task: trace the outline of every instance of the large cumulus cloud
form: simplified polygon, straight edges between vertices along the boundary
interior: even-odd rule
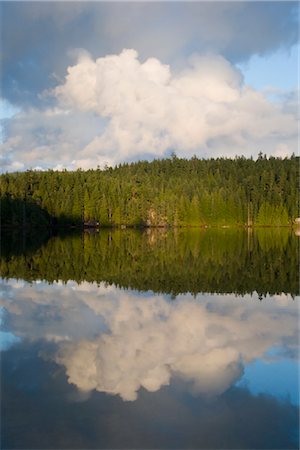
[[[103,56],[109,53],[119,53],[124,47],[136,48],[143,58],[154,56],[168,63],[180,65],[184,63],[186,56],[194,52],[209,51],[222,54],[232,62],[245,61],[254,54],[265,55],[281,48],[288,49],[298,40],[297,3],[293,1],[243,2],[108,2],[68,2],[5,2],[1,3],[2,21],[2,74],[3,88],[6,98],[19,104],[32,104],[38,102],[37,93],[55,83],[55,77],[62,77],[70,61],[68,54],[69,50],[76,47],[86,48],[94,57]]]
[[[77,63],[69,67],[63,81],[53,89],[43,93],[44,98],[50,98],[55,105],[42,110],[32,108],[17,115],[6,123],[7,138],[2,150],[2,163],[5,169],[14,171],[14,164],[24,168],[37,166],[48,167],[87,168],[114,164],[146,157],[163,157],[175,150],[179,156],[189,157],[195,154],[202,156],[228,156],[257,154],[260,149],[269,154],[285,156],[297,150],[297,124],[294,109],[285,107],[284,103],[272,103],[262,94],[244,84],[241,72],[222,56],[211,54],[190,57],[189,63],[183,70],[176,71],[156,58],[141,60],[134,49],[125,49],[119,54],[109,55],[95,59],[85,51],[79,51]]]

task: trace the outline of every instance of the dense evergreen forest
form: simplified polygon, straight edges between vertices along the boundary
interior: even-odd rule
[[[14,240],[2,239],[0,262],[0,273],[3,278],[21,278],[30,282],[35,280],[62,281],[74,280],[78,282],[104,282],[126,288],[167,293],[173,295],[188,292],[195,294],[201,292],[234,293],[241,294],[257,292],[262,296],[266,294],[285,293],[299,296],[299,262],[298,239],[289,229],[280,228],[260,229],[255,230],[249,229],[177,229],[117,230],[101,230],[97,234],[74,232],[48,238],[40,236],[40,248],[31,236],[17,234]]]
[[[104,226],[212,226],[248,225],[261,226],[290,226],[299,214],[298,184],[299,180],[299,157],[292,156],[284,159],[272,157],[268,158],[260,154],[257,160],[240,157],[233,159],[224,158],[201,160],[194,157],[189,160],[178,158],[174,155],[169,159],[123,164],[118,167],[84,171],[29,171],[21,173],[4,174],[0,176],[1,220],[2,227],[68,225],[80,226],[84,223]]]

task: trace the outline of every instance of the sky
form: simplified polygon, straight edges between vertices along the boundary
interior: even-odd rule
[[[34,169],[84,169],[117,165],[124,162],[167,157],[174,151],[179,157],[189,158],[195,155],[200,158],[247,156],[256,158],[260,151],[268,155],[285,157],[297,152],[297,128],[299,29],[299,6],[297,2],[282,1],[156,2],[1,2],[1,92],[0,111],[1,127],[0,171],[7,172]]]

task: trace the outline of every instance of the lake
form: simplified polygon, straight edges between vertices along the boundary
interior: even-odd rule
[[[290,229],[161,229],[141,230],[103,230],[80,233],[76,231],[52,234],[42,229],[27,235],[24,231],[1,236],[1,255],[0,259],[1,363],[2,449],[298,449],[299,443],[299,239]]]

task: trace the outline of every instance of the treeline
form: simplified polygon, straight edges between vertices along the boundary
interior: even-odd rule
[[[21,226],[81,225],[85,223],[103,226],[213,226],[240,225],[289,226],[299,214],[299,198],[298,194],[299,174],[299,158],[294,156],[282,159],[273,157],[267,158],[260,154],[256,161],[242,157],[201,160],[195,157],[189,160],[178,158],[174,156],[169,159],[122,164],[115,168],[71,172],[67,171],[29,171],[21,173],[4,174],[0,176],[1,221],[2,227]]]
[[[173,295],[188,292],[195,294],[202,292],[233,293],[244,294],[256,291],[262,296],[266,294],[287,293],[299,296],[299,258],[298,239],[290,230],[277,228],[252,230],[238,229],[223,230],[219,229],[176,229],[172,230],[162,229],[149,229],[145,231],[131,230],[102,230],[98,233],[74,233],[50,238],[37,250],[33,251],[31,237],[27,243],[31,251],[27,251],[26,236],[20,236],[7,247],[4,239],[0,260],[0,273],[3,278],[20,278],[28,281],[45,280],[49,282],[74,280],[78,282],[105,282],[125,288],[167,293]]]

